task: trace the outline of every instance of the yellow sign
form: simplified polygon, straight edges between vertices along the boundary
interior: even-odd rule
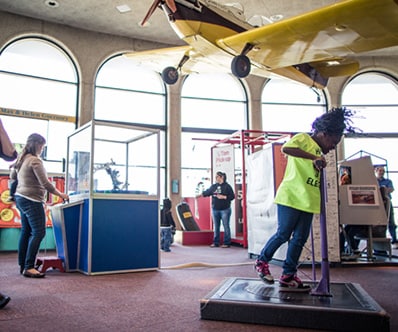
[[[3,202],[5,204],[12,204],[12,201],[7,200],[9,199],[9,190],[7,189],[2,192],[0,198],[1,196],[1,202]]]
[[[7,208],[3,209],[0,213],[1,219],[6,222],[7,222],[11,221],[14,216],[14,212],[10,209]]]
[[[17,110],[5,108],[0,108],[0,115],[17,116],[15,117],[31,118],[43,120],[66,122],[70,122],[75,123],[76,121],[76,117],[63,115],[53,114],[40,112]]]
[[[192,214],[189,212],[184,212],[183,215],[184,218],[188,218],[192,217]]]

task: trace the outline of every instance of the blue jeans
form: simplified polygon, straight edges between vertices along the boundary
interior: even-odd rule
[[[286,275],[295,274],[297,270],[298,261],[302,251],[303,247],[307,240],[310,232],[313,216],[313,214],[282,205],[277,205],[278,217],[278,227],[276,232],[268,241],[262,250],[258,258],[260,260],[267,262],[271,260],[276,250],[285,242],[289,241],[287,253],[283,266],[283,274]]]
[[[231,208],[227,208],[229,209],[221,210],[212,210],[212,215],[214,226],[214,237],[213,242],[216,246],[220,244],[220,230],[221,220],[224,228],[224,241],[223,241],[225,245],[230,245],[231,241],[231,236],[230,227],[229,223],[231,214]]]
[[[28,269],[34,268],[36,258],[41,242],[45,235],[45,228],[46,218],[43,203],[33,201],[17,195],[15,197],[16,204],[21,216],[21,232],[19,241],[18,258],[18,262],[21,268]]]
[[[397,227],[395,223],[395,220],[393,206],[391,202],[389,220],[388,226],[388,229],[391,236],[391,241],[394,243],[398,242],[397,241],[396,229]]]
[[[169,227],[161,227],[161,249],[167,252],[170,251],[170,246],[172,242],[172,231],[171,226],[167,226]]]

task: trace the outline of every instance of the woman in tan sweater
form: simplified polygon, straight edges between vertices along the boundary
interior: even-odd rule
[[[21,216],[21,232],[19,241],[18,256],[18,260],[20,267],[20,271],[25,277],[38,278],[44,277],[44,273],[39,272],[35,267],[36,256],[38,252],[41,242],[45,235],[45,227],[46,219],[44,205],[47,191],[60,197],[64,200],[69,200],[68,195],[57,190],[48,179],[47,173],[39,156],[40,156],[47,141],[41,135],[34,133],[28,137],[26,145],[14,165],[11,175],[11,179],[18,179],[18,184],[16,189],[15,198],[16,204]]]

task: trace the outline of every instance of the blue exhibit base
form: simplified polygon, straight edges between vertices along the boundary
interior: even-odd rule
[[[204,298],[200,302],[201,318],[205,319],[259,324],[338,331],[389,331],[389,316],[358,284],[350,283],[331,283],[330,288],[330,296],[319,296],[306,293],[293,293],[279,292],[278,283],[268,285],[258,279],[240,278],[227,278]],[[317,284],[310,284],[315,289]]]
[[[75,271],[77,270],[78,266],[79,231],[81,226],[81,218],[83,201],[77,201],[66,204],[61,204],[54,206],[51,210],[53,222],[54,232],[58,257],[61,258],[64,263],[66,272]]]
[[[105,199],[86,199],[56,206],[52,210],[53,222],[58,256],[64,260],[66,272],[78,271],[88,275],[111,273],[122,273],[146,270],[157,270],[159,266],[159,227],[158,214],[159,208],[157,199],[147,200],[121,199],[109,197]]]
[[[18,245],[21,229],[22,228],[0,228],[0,251],[18,251]],[[40,245],[40,250],[55,250],[56,247],[55,244],[54,236],[52,227],[46,227],[46,234]]]

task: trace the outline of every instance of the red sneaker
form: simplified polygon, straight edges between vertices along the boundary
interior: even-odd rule
[[[292,275],[282,275],[279,280],[279,285],[280,287],[279,291],[284,292],[309,292],[311,289],[309,285],[305,285],[295,274],[290,274]]]
[[[271,274],[269,268],[269,266],[267,262],[263,261],[257,259],[254,267],[258,274],[261,279],[265,282],[270,284],[274,283],[274,278]]]

